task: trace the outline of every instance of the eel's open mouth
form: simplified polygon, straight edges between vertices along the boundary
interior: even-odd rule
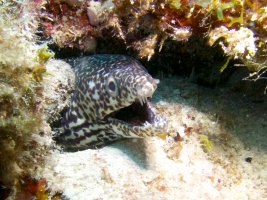
[[[143,97],[141,102],[140,98],[138,99],[129,106],[128,106],[110,114],[106,117],[111,117],[129,124],[135,126],[142,126],[146,124],[147,123],[153,124],[155,120],[155,115],[149,106],[150,105],[148,105],[151,98],[150,99],[149,97],[145,99]]]

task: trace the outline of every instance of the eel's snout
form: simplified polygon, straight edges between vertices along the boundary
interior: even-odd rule
[[[135,88],[135,99],[130,105],[120,109],[120,110],[113,113],[109,115],[108,116],[118,120],[120,120],[121,123],[125,123],[129,124],[133,126],[145,126],[148,124],[152,124],[157,123],[156,115],[154,113],[151,109],[151,106],[149,102],[151,101],[153,93],[154,93],[156,89],[159,82],[159,80],[155,79],[154,79],[149,75],[145,75],[147,76],[142,76],[142,78],[137,79],[135,84],[134,84],[133,88]]]
[[[153,94],[155,91],[159,82],[159,80],[158,79],[154,79],[151,77],[149,77],[149,78],[145,80],[141,80],[140,82],[137,82],[136,86],[137,98],[141,104],[142,105],[147,103],[149,98],[150,99],[151,99]]]

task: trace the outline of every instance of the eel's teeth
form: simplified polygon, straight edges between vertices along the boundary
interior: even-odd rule
[[[139,96],[138,98],[140,102],[141,106],[143,106],[142,96]]]
[[[147,121],[146,120],[144,124],[142,125],[147,126],[152,125]]]
[[[148,102],[148,101],[147,97],[143,96],[138,96],[138,99],[140,103],[142,106]]]
[[[147,103],[146,102],[146,97],[143,96],[142,98],[143,100],[143,104]]]

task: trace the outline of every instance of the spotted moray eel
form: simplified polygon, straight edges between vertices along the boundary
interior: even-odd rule
[[[67,148],[72,149],[84,149],[101,147],[122,138],[140,138],[157,135],[163,132],[166,128],[167,122],[157,114],[152,111],[150,100],[160,81],[152,78],[144,67],[136,60],[128,56],[120,55],[101,54],[80,58],[72,59],[71,64],[73,66],[75,74],[75,89],[68,109],[63,118],[59,133],[56,137],[57,141]]]

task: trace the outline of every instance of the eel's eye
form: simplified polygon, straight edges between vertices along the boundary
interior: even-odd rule
[[[110,80],[108,87],[110,91],[114,92],[116,89],[116,87],[115,82],[111,81]]]
[[[112,75],[108,77],[106,84],[106,89],[109,94],[109,95],[114,97],[118,95],[118,87],[116,79],[112,76]]]

